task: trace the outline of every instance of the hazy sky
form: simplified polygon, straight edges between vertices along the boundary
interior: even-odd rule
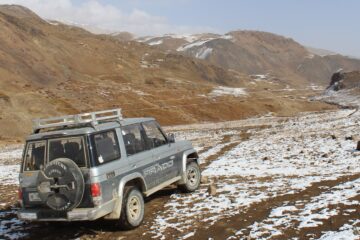
[[[0,4],[15,3],[27,6],[43,17],[93,26],[102,29],[112,31],[128,31],[140,35],[157,35],[167,33],[182,33],[211,32],[225,33],[231,30],[240,29],[269,31],[293,38],[304,45],[327,49],[349,55],[360,57],[360,0],[354,0],[250,0],[122,0],[18,0],[0,0]]]

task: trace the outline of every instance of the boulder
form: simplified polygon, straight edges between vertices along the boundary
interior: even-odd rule
[[[201,176],[201,183],[206,184],[210,181],[209,180],[207,176]]]
[[[213,196],[216,195],[217,191],[217,188],[216,187],[213,183],[208,186],[208,191],[209,195]]]

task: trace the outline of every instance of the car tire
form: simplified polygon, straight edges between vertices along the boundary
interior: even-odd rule
[[[125,230],[130,230],[135,228],[141,225],[142,222],[144,217],[144,201],[142,193],[139,191],[137,187],[132,186],[128,186],[126,187],[125,187],[123,196],[124,196],[120,218],[120,227]]]
[[[69,211],[77,207],[82,201],[85,189],[85,184],[83,174],[81,170],[73,160],[66,158],[58,158],[53,160],[46,165],[43,170],[39,172],[36,185],[39,196],[43,204],[52,209],[56,211]],[[58,185],[66,186],[68,187],[57,188],[57,191],[53,190],[52,186]]]
[[[185,184],[179,185],[180,190],[181,190],[188,193],[191,192],[193,192],[199,188],[201,179],[201,171],[199,165],[195,162],[191,162],[187,164],[186,169],[186,175]]]

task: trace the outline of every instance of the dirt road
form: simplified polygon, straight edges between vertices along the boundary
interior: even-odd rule
[[[192,141],[201,154],[203,173],[209,180],[194,194],[182,194],[175,187],[166,189],[146,200],[146,214],[144,224],[138,229],[126,232],[117,230],[113,222],[100,221],[92,222],[44,224],[31,224],[16,220],[16,166],[19,155],[19,147],[11,149],[3,149],[0,153],[1,174],[0,197],[0,239],[93,239],[234,239],[328,239],[333,238],[360,239],[360,152],[355,151],[356,143],[355,139],[360,129],[360,113],[351,114],[352,110],[341,110],[324,113],[305,113],[293,118],[266,117],[213,124],[200,124],[171,127],[166,130],[176,133],[177,139],[185,138]],[[211,197],[206,189],[211,182],[217,189],[217,193]]]

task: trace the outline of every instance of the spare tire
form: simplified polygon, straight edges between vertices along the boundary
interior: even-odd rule
[[[83,197],[85,185],[83,175],[80,169],[75,162],[69,159],[65,158],[59,158],[50,162],[45,166],[44,170],[39,173],[37,181],[37,187],[41,201],[45,204],[52,209],[58,211],[69,211],[75,208],[80,204]]]

